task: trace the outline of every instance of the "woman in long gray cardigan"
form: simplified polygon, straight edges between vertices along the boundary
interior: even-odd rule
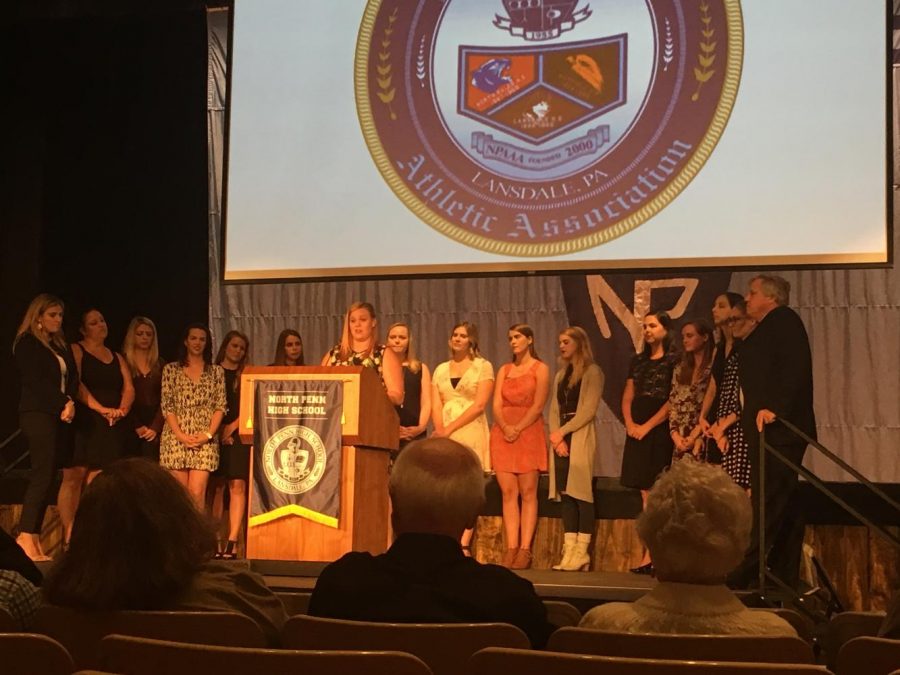
[[[582,328],[573,325],[559,333],[560,369],[554,378],[549,419],[551,451],[549,457],[550,498],[561,502],[564,531],[564,544],[561,562],[552,569],[571,571],[589,569],[591,560],[588,550],[594,528],[593,466],[596,448],[596,415],[601,400],[604,382],[603,372],[594,362],[588,336]]]

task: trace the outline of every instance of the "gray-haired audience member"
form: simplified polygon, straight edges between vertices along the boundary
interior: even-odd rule
[[[645,509],[637,521],[638,534],[649,548],[660,584],[635,603],[609,603],[592,608],[582,619],[582,627],[629,633],[755,635],[780,635],[797,636],[795,630],[784,620],[772,613],[748,610],[724,584],[726,575],[739,564],[748,545],[752,519],[750,502],[745,492],[719,467],[689,460],[676,463],[658,479],[649,494]]]
[[[431,438],[412,443],[402,450],[394,464],[389,485],[395,541],[386,553],[376,556],[361,552],[351,552],[326,567],[318,578],[309,606],[309,615],[355,620],[395,622],[503,622],[517,625],[527,634],[535,647],[543,647],[552,629],[546,618],[546,612],[531,583],[501,566],[481,563],[463,554],[459,540],[464,529],[473,527],[484,502],[484,480],[481,462],[473,451],[448,438]]]

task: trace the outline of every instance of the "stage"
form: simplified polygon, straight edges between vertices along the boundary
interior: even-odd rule
[[[641,555],[641,544],[635,531],[634,518],[640,513],[640,494],[636,491],[621,487],[616,479],[600,477],[595,480],[595,509],[597,517],[593,540],[589,551],[592,559],[590,572],[557,573],[549,568],[559,560],[563,534],[557,503],[547,500],[547,476],[542,476],[539,488],[539,521],[533,544],[533,569],[521,572],[522,576],[533,582],[542,598],[568,600],[583,610],[601,602],[634,600],[652,586],[654,580],[628,573],[628,569],[637,565]],[[900,571],[896,565],[896,550],[845,515],[809,484],[801,482],[797,502],[806,520],[807,562],[814,554],[833,582],[846,609],[861,610],[884,610],[894,588],[900,587]],[[488,563],[499,563],[505,550],[499,491],[495,480],[490,479],[486,489],[487,502],[478,523],[472,545],[476,559]],[[251,561],[252,568],[261,573],[274,588],[308,593],[314,586],[316,577],[324,562]],[[18,520],[21,497],[25,483],[25,471],[12,471],[0,480],[0,525],[10,533]],[[897,516],[878,506],[857,484],[829,483],[830,488],[877,523],[893,528],[900,526]],[[56,508],[51,506],[45,518],[42,537],[45,550],[59,556],[61,531]],[[894,499],[900,498],[900,484],[882,484],[882,488]],[[805,568],[802,573],[809,579],[810,570]]]

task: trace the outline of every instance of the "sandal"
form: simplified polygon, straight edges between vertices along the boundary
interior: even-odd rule
[[[236,549],[238,542],[233,540],[228,540],[226,543],[225,548],[217,555],[219,559],[224,560],[234,560],[237,558],[237,554]]]

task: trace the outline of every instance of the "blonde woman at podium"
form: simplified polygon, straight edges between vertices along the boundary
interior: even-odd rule
[[[342,332],[341,342],[337,344],[322,358],[321,366],[362,366],[371,368],[377,371],[383,382],[388,397],[393,404],[401,405],[404,399],[403,374],[400,360],[395,353],[383,344],[377,344],[377,321],[374,307],[368,302],[355,302],[348,308]]]
[[[479,354],[477,326],[468,322],[461,322],[453,327],[449,342],[451,359],[435,368],[432,383],[432,416],[434,427],[434,437],[448,437],[472,449],[479,456],[485,473],[491,470],[489,429],[485,412],[493,390],[494,372],[492,364]],[[461,541],[464,551],[468,554],[472,533],[470,529],[464,532]]]

